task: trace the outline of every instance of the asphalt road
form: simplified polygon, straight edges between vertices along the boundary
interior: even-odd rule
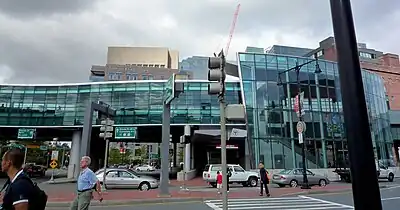
[[[382,204],[384,210],[398,210],[400,205],[400,185],[396,184],[391,185],[393,186],[389,186],[380,190],[381,194],[381,198]],[[319,199],[330,202],[332,202],[345,205],[354,206],[353,201],[352,192],[347,192],[349,193],[336,193],[320,195],[307,196],[309,197]]]
[[[133,210],[131,209],[138,210],[161,210],[159,209],[166,210],[189,210],[187,209],[194,210],[212,210],[212,208],[208,207],[205,203],[201,202],[180,202],[174,203],[170,203],[148,204],[135,205],[123,206],[106,206],[90,207],[90,210]],[[68,210],[68,208],[46,208],[46,210]]]

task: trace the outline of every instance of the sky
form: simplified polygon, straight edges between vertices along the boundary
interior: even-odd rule
[[[213,52],[225,47],[236,6],[240,2],[241,8],[227,59],[235,60],[236,51],[244,51],[247,45],[266,48],[275,44],[314,48],[318,46],[319,41],[333,34],[329,4],[329,0],[189,0],[71,0],[65,1],[43,0],[0,0],[0,84],[23,84],[82,82],[88,81],[91,65],[105,65],[108,46],[143,46],[166,47],[180,51],[180,58],[196,55],[211,56]],[[353,12],[356,28],[358,42],[366,42],[369,48],[400,54],[400,43],[398,39],[400,32],[400,0],[352,0]]]

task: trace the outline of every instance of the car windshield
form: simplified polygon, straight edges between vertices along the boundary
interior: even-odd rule
[[[281,174],[288,174],[293,170],[289,169],[284,169],[286,170],[282,170],[281,172],[278,173]]]

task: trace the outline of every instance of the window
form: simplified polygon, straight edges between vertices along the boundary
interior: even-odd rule
[[[118,172],[116,171],[111,171],[109,172],[108,172],[106,177],[112,177],[110,178],[117,177],[118,177]]]
[[[323,50],[321,50],[316,53],[317,55],[317,57],[319,57],[323,56]]]
[[[371,53],[361,52],[360,51],[359,56],[364,58],[371,59],[373,58],[373,55]]]
[[[121,80],[122,76],[122,73],[120,72],[109,72],[108,75],[108,80]]]
[[[142,80],[148,80],[148,75],[144,74],[142,76]]]
[[[147,64],[143,64],[143,67],[148,67],[148,65]]]
[[[155,65],[156,68],[159,68],[161,66],[159,65]]]
[[[124,171],[120,171],[119,173],[119,177],[124,178],[134,178],[134,176],[133,175],[129,173]]]
[[[126,76],[127,80],[137,80],[137,74],[135,73],[127,73]]]
[[[211,171],[220,171],[221,172],[222,171],[222,167],[218,166],[213,166],[211,169]]]
[[[165,65],[160,65],[161,68],[165,68]]]
[[[242,167],[238,166],[235,166],[233,167],[235,172],[245,172],[245,171]]]
[[[154,76],[152,75],[148,75],[148,79],[150,80],[154,80]]]

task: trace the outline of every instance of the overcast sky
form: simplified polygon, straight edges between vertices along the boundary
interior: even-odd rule
[[[45,0],[0,0],[0,83],[54,83],[87,81],[91,64],[105,65],[107,46],[163,46],[179,50],[181,59],[193,55],[209,55],[226,45],[230,27],[238,0],[74,0],[63,1]],[[235,52],[244,50],[246,46],[266,47],[276,44],[315,48],[321,40],[333,34],[328,0],[242,0],[236,29],[230,48],[229,58],[234,60]],[[358,41],[367,42],[369,47],[387,52],[400,53],[399,37],[400,33],[400,0],[352,0]]]

